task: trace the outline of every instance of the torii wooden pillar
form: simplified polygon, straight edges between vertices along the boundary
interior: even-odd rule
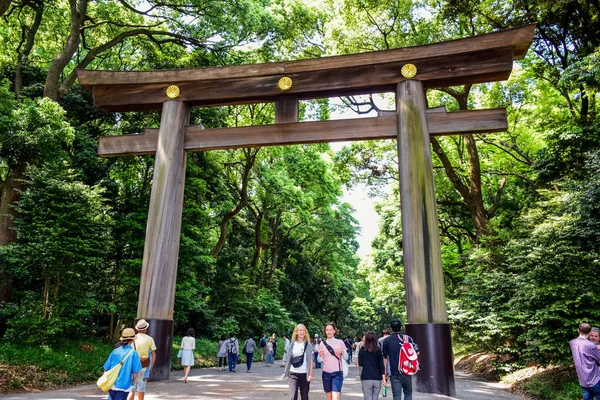
[[[495,132],[507,130],[506,112],[502,109],[447,113],[442,109],[426,110],[425,90],[429,88],[505,80],[511,72],[513,60],[523,58],[532,41],[534,24],[500,32],[425,46],[292,62],[168,71],[125,72],[77,70],[81,85],[93,92],[95,105],[105,111],[163,110],[160,129],[147,129],[144,135],[100,138],[98,152],[102,156],[156,154],[155,166],[139,296],[138,317],[150,320],[149,332],[157,342],[158,358],[150,379],[161,380],[169,378],[173,327],[173,312],[182,209],[186,151],[308,143],[394,138],[398,141],[408,332],[420,344],[422,369],[417,375],[417,391],[453,395],[455,390],[450,328],[447,319],[429,135]],[[373,93],[396,92],[397,115],[365,119],[298,123],[298,100]],[[204,130],[201,126],[187,126],[190,107],[253,103],[276,102],[276,123],[272,125]]]

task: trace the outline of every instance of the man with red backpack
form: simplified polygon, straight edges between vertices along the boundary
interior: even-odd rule
[[[393,400],[401,400],[403,391],[405,400],[412,400],[412,377],[418,370],[418,362],[417,358],[418,352],[418,346],[410,336],[401,333],[402,325],[401,321],[394,320],[389,324],[393,333],[383,340],[382,350],[384,358],[384,366],[386,371],[391,371],[389,378],[392,388]]]

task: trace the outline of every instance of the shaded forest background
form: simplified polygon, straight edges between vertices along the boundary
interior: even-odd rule
[[[507,107],[510,130],[505,133],[432,138],[432,146],[449,317],[454,327],[454,342],[470,349],[509,355],[515,363],[570,363],[568,342],[582,319],[600,325],[600,123],[597,117],[600,82],[600,9],[597,1],[343,0],[208,0],[180,1],[0,0],[0,313],[0,335],[8,342],[52,343],[83,336],[114,339],[123,325],[134,320],[154,157],[145,156],[102,159],[96,155],[97,139],[103,135],[139,134],[160,122],[159,113],[105,114],[94,108],[91,96],[76,83],[75,68],[130,70],[192,68],[320,57],[427,44],[537,22],[534,45],[507,82],[429,90],[429,106],[445,105],[449,110]],[[201,336],[214,337],[231,331],[288,333],[295,323],[304,322],[315,333],[326,320],[335,320],[346,334],[357,335],[367,328],[379,330],[405,311],[396,146],[393,141],[353,143],[335,154],[328,145],[276,147],[188,154],[182,232],[174,319],[178,333],[192,325]],[[342,202],[343,188],[366,183],[373,197],[384,197],[376,206],[382,222],[370,256],[361,260],[356,254],[359,228],[351,207]],[[192,121],[210,128],[273,123],[273,104],[193,109]],[[395,108],[390,95],[344,99],[342,108],[326,99],[301,103],[301,120],[326,120],[337,107],[361,113]]]

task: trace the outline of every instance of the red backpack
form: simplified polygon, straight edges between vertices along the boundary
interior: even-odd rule
[[[409,376],[413,375],[417,373],[420,367],[417,354],[412,344],[410,343],[407,335],[403,335],[402,339],[399,334],[398,337],[401,341],[402,345],[400,349],[398,370],[403,374]]]

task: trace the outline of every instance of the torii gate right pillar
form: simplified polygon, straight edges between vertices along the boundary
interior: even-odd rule
[[[444,281],[432,165],[429,134],[427,122],[425,93],[421,82],[416,80],[407,80],[398,83],[396,97],[397,108],[399,169],[401,204],[403,256],[405,279],[407,311],[407,334],[414,338],[419,347],[421,369],[416,375],[416,390],[420,392],[443,394],[449,396],[455,396],[454,370],[450,326],[447,322]]]

